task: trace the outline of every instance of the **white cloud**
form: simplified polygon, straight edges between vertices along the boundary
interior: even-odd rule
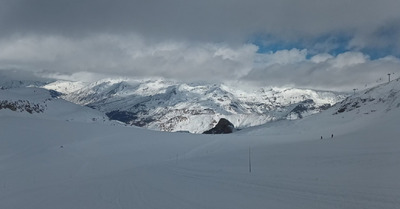
[[[336,56],[334,59],[330,59],[329,62],[332,67],[339,68],[349,67],[365,63],[369,60],[369,57],[360,52],[346,52]]]
[[[321,54],[314,55],[313,57],[311,57],[310,61],[316,63],[321,63],[325,62],[330,59],[335,58],[332,55],[325,53]]]
[[[268,66],[277,64],[279,65],[283,65],[297,63],[301,62],[306,60],[307,53],[306,49],[301,50],[294,48],[290,50],[282,50],[274,52],[270,52],[265,54],[257,54],[255,62],[257,67]]]
[[[71,79],[83,79],[87,80],[112,76],[135,77],[161,77],[189,81],[204,81],[223,82],[239,80],[252,82],[260,85],[277,86],[291,86],[324,89],[346,90],[354,88],[364,88],[366,84],[371,85],[380,80],[385,80],[386,73],[395,73],[400,76],[400,60],[393,56],[388,56],[381,59],[373,60],[368,56],[360,52],[347,52],[334,56],[326,53],[317,54],[310,58],[306,49],[297,49],[283,50],[262,54],[257,53],[258,47],[252,44],[232,45],[220,43],[161,41],[152,41],[137,35],[122,36],[109,34],[73,39],[61,36],[14,36],[6,40],[0,41],[0,68],[26,69],[57,77],[64,76]]]
[[[251,70],[257,47],[251,44],[240,45],[233,47],[225,44],[175,42],[151,42],[139,36],[133,35],[128,36],[106,35],[99,35],[80,39],[71,39],[60,36],[16,36],[0,43],[0,62],[3,68],[10,67],[37,70],[35,71],[45,70],[66,73],[71,73],[85,71],[112,75],[116,74],[124,76],[159,76],[173,79],[194,80],[223,80],[236,79],[246,74]]]
[[[350,90],[354,88],[363,89],[377,84],[378,83],[386,81],[387,73],[395,73],[395,75],[400,75],[400,59],[390,56],[375,60],[371,60],[367,55],[359,52],[346,52],[335,56],[324,54],[319,54],[314,56],[309,59],[295,59],[291,62],[274,62],[269,59],[265,59],[266,63],[264,65],[259,63],[250,73],[242,78],[244,80],[255,83],[258,85],[275,86],[286,86],[333,90]],[[282,53],[273,53],[276,54],[285,55],[288,57],[280,56],[281,60],[290,59],[291,55],[285,51]],[[290,51],[296,52],[295,49]]]

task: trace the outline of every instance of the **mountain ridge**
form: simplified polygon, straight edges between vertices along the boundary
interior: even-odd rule
[[[119,120],[128,124],[149,128],[149,129],[174,132],[179,131],[187,131],[193,133],[201,133],[214,127],[219,119],[225,118],[232,122],[236,128],[244,128],[261,124],[280,119],[296,119],[320,112],[345,98],[345,94],[326,91],[319,91],[306,89],[284,88],[259,88],[246,91],[222,84],[186,83],[159,79],[155,80],[104,79],[96,82],[84,84],[59,81],[45,85],[44,88],[60,91],[65,94],[61,97],[75,103],[88,106],[104,113],[114,120]],[[69,87],[64,87],[72,85],[81,87],[71,91]]]
[[[3,115],[14,115],[16,114],[29,117],[35,117],[53,120],[58,120],[73,121],[95,123],[118,124],[114,121],[110,121],[105,114],[91,108],[75,104],[58,97],[60,96],[56,91],[33,87],[19,87],[0,90],[0,110],[4,110],[0,113]]]

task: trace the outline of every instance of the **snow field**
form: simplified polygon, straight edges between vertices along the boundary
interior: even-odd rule
[[[398,123],[400,112],[396,109],[388,113],[364,115],[354,112],[332,115],[332,110],[297,121],[282,121],[241,131],[228,135],[197,135],[178,133],[155,132],[142,129],[34,118],[24,118],[10,114],[0,115],[0,208],[99,208],[230,208],[308,208],[400,208],[400,147]],[[249,147],[253,171],[249,174]],[[329,138],[333,132],[334,138]]]

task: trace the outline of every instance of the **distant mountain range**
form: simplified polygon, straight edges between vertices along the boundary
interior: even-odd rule
[[[0,90],[0,110],[3,110],[3,114],[11,114],[15,111],[21,115],[29,117],[36,117],[53,120],[60,120],[81,122],[100,123],[117,124],[116,122],[110,121],[105,114],[87,107],[78,105],[67,101],[61,98],[58,98],[60,94],[56,91],[33,87],[20,87],[16,88],[4,88]]]
[[[189,83],[161,80],[106,79],[91,83],[56,80],[47,81],[13,80],[0,81],[0,110],[5,110],[54,119],[59,119],[71,121],[96,122],[131,125],[143,127],[154,130],[178,132],[202,133],[213,128],[221,118],[225,118],[234,125],[236,130],[264,124],[273,121],[299,119],[326,110],[332,115],[341,115],[348,112],[354,115],[366,115],[388,111],[395,108],[400,108],[400,83],[398,79],[350,95],[341,93],[305,89],[285,88],[264,88],[244,90],[221,84]],[[113,122],[109,120],[116,120],[121,122]]]
[[[330,107],[345,98],[347,94],[325,91],[319,91],[306,89],[284,88],[263,88],[244,90],[221,84],[195,83],[186,83],[164,80],[106,79],[91,83],[64,81],[59,80],[43,86],[45,88],[60,92],[63,99],[98,110],[106,114],[110,119],[120,121],[128,124],[156,130],[175,132],[180,131],[195,133],[201,133],[214,127],[221,118],[226,118],[238,129],[259,125],[272,121],[286,119],[293,120],[317,113]]]

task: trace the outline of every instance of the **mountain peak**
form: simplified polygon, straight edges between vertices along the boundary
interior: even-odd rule
[[[217,124],[216,126],[211,129],[207,131],[203,132],[203,134],[228,134],[233,132],[234,130],[234,126],[231,122],[224,118],[221,118]]]

